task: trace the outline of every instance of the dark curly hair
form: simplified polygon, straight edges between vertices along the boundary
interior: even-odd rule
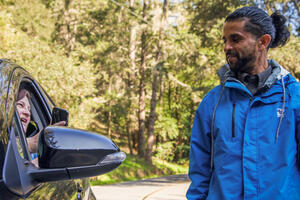
[[[271,37],[271,41],[268,48],[273,48],[285,45],[290,36],[290,33],[288,29],[285,25],[286,19],[284,16],[277,12],[275,12],[270,16],[263,10],[257,7],[244,7],[236,10],[225,18],[225,22],[228,22],[238,20],[246,20],[244,30],[254,35],[258,38],[265,34],[269,34]]]

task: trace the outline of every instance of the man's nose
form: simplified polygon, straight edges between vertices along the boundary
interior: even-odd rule
[[[230,50],[232,50],[232,46],[230,42],[225,42],[224,47],[224,51],[225,53]]]

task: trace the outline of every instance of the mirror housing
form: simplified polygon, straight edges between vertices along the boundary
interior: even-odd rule
[[[101,135],[82,130],[58,126],[49,126],[41,132],[38,147],[39,169],[33,168],[30,170],[30,174],[35,180],[39,182],[56,181],[61,180],[81,178],[99,175],[109,172],[116,168],[125,160],[126,156],[111,140]]]
[[[64,127],[58,126],[49,126],[41,133],[38,146],[39,168],[54,168],[75,167],[93,165],[95,165],[104,159],[107,155],[115,153],[121,151],[112,141],[107,138],[103,136],[86,131]]]

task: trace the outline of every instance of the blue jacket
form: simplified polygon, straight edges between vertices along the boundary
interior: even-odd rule
[[[295,200],[300,199],[300,164],[297,151],[300,137],[300,84],[285,70],[274,61],[270,59],[269,64],[274,69],[264,85],[264,91],[258,95],[253,96],[245,86],[232,76],[228,66],[224,66],[220,73],[221,84],[210,91],[204,98],[196,112],[191,137],[191,144],[189,170],[189,176],[192,181],[186,195],[189,200],[224,200],[254,199],[271,200]]]

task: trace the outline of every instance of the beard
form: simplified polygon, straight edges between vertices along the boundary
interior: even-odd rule
[[[231,70],[236,73],[248,73],[252,71],[254,67],[255,60],[256,60],[255,54],[256,53],[252,52],[245,56],[241,56],[237,53],[233,51],[230,51],[226,52],[226,60],[229,65]],[[228,56],[231,56],[236,58],[236,62],[230,62],[228,58]]]

